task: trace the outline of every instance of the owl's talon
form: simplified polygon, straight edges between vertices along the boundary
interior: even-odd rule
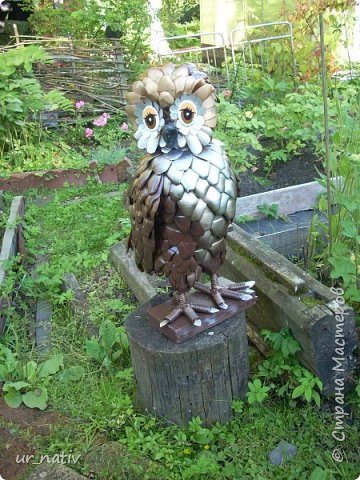
[[[201,326],[202,322],[196,313],[197,312],[208,314],[211,313],[215,313],[219,311],[218,309],[204,305],[195,304],[187,303],[186,297],[184,293],[175,292],[175,297],[178,304],[172,311],[168,313],[164,319],[160,324],[161,328],[176,321],[180,316],[184,314],[190,321],[194,326]]]
[[[242,282],[226,285],[225,288],[229,290],[241,290],[245,292],[248,290],[250,291],[247,293],[254,293],[254,292],[250,290],[255,284],[255,281],[245,281],[247,282]]]
[[[217,274],[211,274],[211,288],[198,282],[194,283],[194,288],[212,297],[213,300],[217,307],[224,310],[228,309],[228,306],[224,300],[224,298],[228,298],[243,301],[248,301],[252,299],[252,294],[256,292],[250,288],[256,283],[253,281],[249,281],[232,284],[224,286],[219,285],[218,276]]]

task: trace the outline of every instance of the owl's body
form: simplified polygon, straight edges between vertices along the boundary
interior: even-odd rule
[[[198,281],[202,272],[216,273],[225,258],[226,246],[225,239],[228,226],[234,218],[237,193],[237,182],[227,157],[223,151],[222,144],[214,139],[198,156],[188,151],[177,151],[144,159],[137,172],[131,193],[130,215],[134,220],[130,242],[135,251],[135,256],[138,267],[150,273],[165,274],[177,292],[186,292]]]
[[[228,307],[223,297],[241,300],[251,300],[249,288],[254,282],[245,282],[225,287],[219,285],[217,273],[225,258],[226,248],[225,240],[227,229],[234,217],[239,185],[221,143],[212,139],[212,130],[216,125],[215,90],[208,80],[207,75],[201,72],[192,64],[175,65],[169,64],[162,67],[150,68],[141,79],[133,84],[132,91],[127,95],[128,105],[125,111],[136,128],[135,137],[138,141],[138,147],[146,150],[148,154],[141,162],[135,176],[130,195],[130,213],[132,225],[129,246],[134,249],[136,263],[141,270],[167,276],[176,293],[178,305],[164,320],[164,324],[174,321],[184,313],[194,325],[200,325],[201,321],[195,312],[212,313]],[[193,287],[211,296],[217,308],[201,305],[188,304],[185,293]],[[211,286],[207,287],[199,282],[202,271],[210,274]]]

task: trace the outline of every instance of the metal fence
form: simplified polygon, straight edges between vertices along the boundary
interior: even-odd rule
[[[170,60],[178,62],[184,61],[194,63],[208,74],[218,93],[223,90],[230,87],[231,72],[233,75],[232,84],[247,83],[251,77],[250,72],[258,71],[271,74],[275,70],[284,76],[296,78],[296,64],[294,52],[293,32],[291,23],[287,21],[281,21],[245,26],[233,29],[230,33],[230,49],[226,45],[224,37],[220,32],[210,32],[167,37],[158,42],[158,51],[162,50],[160,46],[161,42],[167,42],[172,52],[158,56],[161,63]]]
[[[234,72],[238,74],[241,67],[243,80],[246,83],[249,77],[248,70],[260,69],[264,72],[271,73],[275,67],[285,75],[290,72],[294,79],[296,76],[296,64],[294,52],[293,31],[291,23],[287,21],[281,21],[251,25],[233,29],[230,33],[230,39],[232,59]],[[282,45],[278,44],[282,40]]]
[[[160,62],[168,61],[189,62],[196,64],[199,68],[207,73],[212,83],[215,87],[218,93],[224,89],[229,87],[230,76],[228,62],[228,53],[225,42],[224,36],[218,32],[208,32],[204,33],[182,35],[164,38],[159,42],[158,46],[163,42],[167,42],[171,49],[171,54],[159,55]],[[182,43],[186,45],[182,47],[177,46]],[[161,51],[160,47],[157,51]]]

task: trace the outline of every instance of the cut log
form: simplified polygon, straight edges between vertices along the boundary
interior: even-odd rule
[[[248,359],[248,347],[244,312],[240,312],[208,331],[203,332],[183,343],[175,344],[150,326],[147,312],[150,308],[168,300],[166,295],[157,295],[129,315],[125,323],[125,328],[129,338],[131,357],[137,385],[136,398],[136,405],[148,413],[163,418],[169,422],[185,426],[193,417],[199,416],[207,426],[217,422],[225,423],[232,419],[232,399],[243,399],[246,393],[249,370]]]

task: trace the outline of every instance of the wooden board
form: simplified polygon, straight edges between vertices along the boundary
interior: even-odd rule
[[[245,215],[249,216],[258,217],[263,216],[256,206],[266,203],[270,205],[275,203],[279,205],[278,212],[281,215],[289,215],[296,212],[310,210],[316,207],[317,202],[319,195],[325,191],[325,188],[321,186],[317,181],[307,183],[261,193],[238,198],[236,208],[236,217]],[[342,183],[340,178],[331,180],[335,182]]]
[[[246,301],[241,301],[229,299],[225,300],[229,308],[226,310],[220,309],[217,313],[209,314],[197,313],[202,322],[201,326],[194,326],[185,315],[181,316],[171,324],[161,327],[160,324],[164,319],[177,305],[174,298],[169,299],[167,302],[160,304],[148,310],[151,326],[176,343],[180,343],[224,321],[245,310],[256,303],[257,298],[254,293],[252,300]],[[199,292],[193,292],[187,295],[189,303],[194,303],[202,305],[214,307],[214,304],[208,296]]]
[[[344,383],[347,389],[354,384],[352,371],[355,367],[354,350],[356,346],[354,311],[348,305],[343,305],[344,313],[344,321],[340,328],[336,319],[335,295],[328,288],[287,260],[281,255],[235,226],[234,231],[228,234],[228,247],[226,259],[219,273],[234,281],[255,280],[258,299],[254,307],[248,310],[247,321],[258,330],[266,329],[277,331],[283,328],[288,328],[302,348],[299,358],[303,365],[314,372],[323,382],[325,395],[334,395],[334,380],[338,376],[344,379]],[[335,363],[333,358],[338,356],[335,350],[337,346],[335,342],[338,327],[345,341],[343,371],[339,373],[333,370]]]

